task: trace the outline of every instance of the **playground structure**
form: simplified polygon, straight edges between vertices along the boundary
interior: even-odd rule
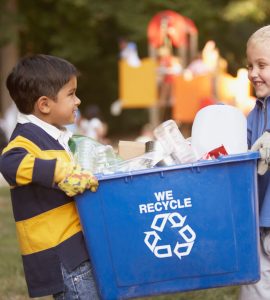
[[[133,66],[125,59],[119,60],[119,97],[123,109],[142,108],[149,109],[150,124],[156,125],[165,119],[171,117],[179,123],[187,123],[191,124],[198,110],[207,105],[217,103],[229,104],[237,107],[246,114],[250,111],[254,104],[254,98],[251,93],[251,87],[247,75],[247,70],[239,68],[236,78],[227,72],[227,62],[220,55],[214,41],[208,41],[202,50],[198,53],[198,31],[192,20],[173,11],[167,10],[157,14],[150,20],[147,30],[149,56],[140,60],[140,64]],[[163,113],[168,110],[169,114]]]

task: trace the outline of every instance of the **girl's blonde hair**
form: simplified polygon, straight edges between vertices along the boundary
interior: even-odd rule
[[[251,44],[249,43],[266,42],[266,41],[269,42],[270,40],[270,25],[266,25],[266,26],[260,28],[252,34],[249,38],[247,42],[247,45]]]

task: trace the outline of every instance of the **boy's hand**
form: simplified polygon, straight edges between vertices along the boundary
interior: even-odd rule
[[[256,140],[254,144],[251,148],[251,151],[259,151],[261,156],[261,158],[258,163],[258,174],[263,176],[270,167],[270,132],[265,132],[261,137]]]
[[[71,197],[84,192],[86,189],[90,189],[94,193],[97,189],[98,185],[98,181],[94,175],[90,172],[83,169],[78,165],[74,165],[69,171],[66,175],[58,184],[59,188],[63,191],[69,196]]]

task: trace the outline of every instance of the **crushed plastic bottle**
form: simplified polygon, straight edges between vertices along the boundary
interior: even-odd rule
[[[109,145],[104,145],[88,137],[80,135],[74,135],[69,142],[69,146],[74,156],[75,162],[85,169],[90,171],[95,174],[101,173],[106,174],[110,174],[115,172],[115,168],[116,164],[122,161],[115,153],[113,147]]]
[[[184,138],[177,125],[174,120],[167,120],[154,129],[154,135],[158,142],[159,141],[163,148],[167,156],[171,156],[175,164],[188,163],[193,162],[197,160],[195,154],[188,141]]]
[[[115,167],[115,171],[116,173],[123,172],[137,171],[138,170],[149,169],[155,167],[158,163],[158,162],[162,160],[164,154],[153,151],[152,151],[136,157],[135,157],[131,159],[125,160],[116,164]]]
[[[108,145],[102,145],[95,148],[95,156],[94,167],[93,169],[95,174],[101,173],[106,174],[110,174],[115,172],[115,169],[117,164],[120,160],[116,155],[112,146]]]
[[[91,141],[91,140],[87,139],[81,139],[80,142],[77,143],[75,152],[74,156],[76,164],[77,163],[84,169],[93,171],[94,165],[94,157],[93,155],[95,147]]]

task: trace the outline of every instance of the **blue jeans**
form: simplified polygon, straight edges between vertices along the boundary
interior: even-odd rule
[[[98,295],[97,288],[94,280],[90,262],[84,262],[75,269],[69,273],[62,264],[62,271],[64,283],[64,291],[53,295],[55,300],[98,300],[100,299]]]

